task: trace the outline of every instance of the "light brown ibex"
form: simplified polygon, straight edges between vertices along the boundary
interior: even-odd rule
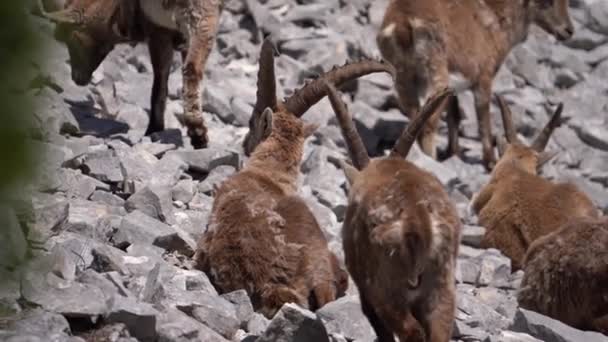
[[[421,104],[433,93],[450,85],[456,88],[455,81],[465,81],[458,87],[473,90],[480,137],[483,149],[483,162],[489,170],[495,162],[491,130],[490,107],[493,79],[507,55],[514,46],[526,39],[530,25],[534,23],[561,40],[571,38],[574,29],[568,14],[568,0],[424,0],[390,0],[380,31],[377,36],[377,43],[383,57],[396,67],[396,89],[402,109],[408,116],[415,117]],[[421,148],[428,155],[435,156],[435,135],[440,117],[438,114],[429,120],[420,137]],[[453,153],[457,153],[457,121],[453,117],[457,113],[450,113],[448,119],[448,125],[453,124],[450,128],[450,145]]]
[[[213,47],[224,0],[67,0],[64,9],[49,13],[45,12],[43,2],[39,0],[40,11],[48,18],[57,23],[55,34],[56,39],[66,43],[69,51],[73,82],[82,86],[89,83],[93,73],[118,43],[135,43],[147,41],[154,73],[151,98],[151,117],[146,134],[164,130],[164,114],[168,89],[168,79],[172,62],[174,49],[181,50],[183,65],[183,98],[185,114],[183,119],[187,127],[193,148],[203,148],[208,144],[207,129],[203,121],[201,99],[201,88],[206,62]]]
[[[526,255],[523,280],[518,295],[518,301],[521,307],[552,317],[578,329],[598,331],[608,336],[608,218],[577,218],[568,222],[557,231],[542,237],[532,243]]]
[[[511,112],[504,100],[497,95],[498,102],[501,109],[505,133],[508,144],[499,148],[502,155],[492,173],[491,179],[472,200],[472,209],[479,217],[479,223],[488,230],[482,240],[483,248],[496,248],[511,259],[513,270],[520,269],[526,252],[532,242],[545,235],[558,229],[569,220],[584,217],[597,217],[599,213],[590,199],[574,185],[567,183],[559,184],[553,183],[539,176],[536,171],[554,156],[554,153],[543,152],[553,131],[564,121],[561,117],[563,106],[560,104],[551,118],[530,147],[520,141],[513,125]]]
[[[285,303],[293,302],[303,307],[314,310],[344,294],[348,283],[348,275],[339,265],[336,256],[329,251],[327,242],[314,216],[303,200],[297,196],[297,181],[305,138],[312,133],[316,125],[305,125],[299,117],[324,96],[326,90],[318,85],[326,79],[343,82],[374,71],[383,64],[362,62],[336,69],[306,86],[284,102],[277,101],[273,48],[268,38],[263,44],[260,60],[257,98],[246,146],[251,149],[252,154],[246,166],[240,171],[223,182],[216,192],[208,229],[201,239],[195,258],[198,267],[208,273],[214,285],[223,293],[244,288],[251,297],[255,309],[270,317]]]
[[[450,340],[455,310],[454,270],[460,238],[460,220],[456,211],[442,185],[434,175],[420,169],[405,159],[419,132],[428,118],[444,108],[452,95],[452,91],[444,91],[431,98],[403,132],[389,156],[370,160],[351,118],[333,86],[328,84],[330,101],[338,119],[354,167],[342,164],[350,186],[348,205],[342,233],[347,268],[359,290],[362,310],[375,330],[379,342],[394,341],[394,334],[398,335],[400,341],[419,341],[446,342]]]

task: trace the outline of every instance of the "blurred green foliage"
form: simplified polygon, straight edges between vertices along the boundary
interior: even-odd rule
[[[0,194],[6,194],[7,189],[14,191],[14,184],[25,184],[32,177],[35,154],[26,137],[29,127],[33,104],[12,85],[17,84],[22,84],[27,65],[34,55],[39,53],[40,43],[37,39],[29,23],[25,6],[28,1],[0,1],[0,50],[0,190]]]

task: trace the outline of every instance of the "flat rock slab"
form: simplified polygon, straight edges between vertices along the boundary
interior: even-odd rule
[[[608,342],[608,336],[596,332],[582,331],[568,326],[556,320],[529,310],[519,309],[516,314],[514,322],[511,330],[518,332],[526,333],[545,342],[578,342],[582,341],[589,342]]]

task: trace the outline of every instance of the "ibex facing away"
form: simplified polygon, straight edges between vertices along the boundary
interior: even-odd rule
[[[527,253],[522,284],[518,294],[518,301],[521,306],[559,320],[578,329],[598,331],[608,336],[608,218],[598,218],[573,219],[557,231],[540,238],[532,243]]]
[[[502,98],[497,97],[502,113],[502,117],[508,144],[500,148],[502,155],[492,173],[491,179],[472,200],[472,210],[479,215],[479,223],[487,229],[481,245],[486,248],[496,248],[511,259],[514,270],[520,269],[527,249],[535,240],[556,230],[572,219],[586,217],[597,217],[599,213],[590,199],[572,184],[555,184],[537,175],[537,170],[555,154],[543,152],[554,129],[561,124],[562,105],[560,104],[550,120],[530,147],[523,144],[518,138],[513,124],[510,110]]]
[[[284,102],[277,102],[272,45],[267,39],[263,45],[260,60],[257,100],[246,145],[253,153],[244,169],[224,181],[216,192],[208,230],[201,239],[195,257],[198,267],[208,273],[213,284],[223,293],[244,288],[251,297],[255,309],[270,317],[285,303],[292,302],[306,308],[314,310],[344,294],[348,283],[348,275],[339,265],[336,256],[329,251],[326,239],[312,213],[303,200],[297,196],[297,181],[305,138],[313,132],[315,125],[305,125],[299,117],[313,104],[320,100],[325,93],[325,89],[318,86],[323,79],[342,82],[374,71],[383,64],[365,62],[348,65],[322,76],[320,80],[312,82]]]
[[[164,114],[168,89],[168,79],[172,62],[174,48],[181,50],[183,63],[183,96],[185,111],[184,119],[193,147],[202,148],[207,145],[207,129],[203,121],[200,94],[200,88],[207,59],[213,47],[220,16],[223,0],[67,0],[63,10],[50,13],[44,12],[43,1],[39,0],[42,13],[57,24],[54,37],[68,45],[73,81],[79,85],[85,85],[90,82],[93,73],[117,44],[147,41],[154,73],[151,100],[151,116],[147,134],[164,130]]]
[[[405,159],[426,119],[444,108],[450,98],[451,92],[443,92],[432,98],[402,134],[389,157],[370,160],[361,140],[343,103],[331,85],[327,85],[331,102],[339,121],[354,167],[343,164],[350,185],[349,202],[343,227],[343,239],[346,265],[359,290],[362,310],[375,330],[379,342],[394,341],[394,334],[398,335],[400,341],[419,341],[446,342],[450,340],[455,307],[454,270],[460,238],[460,220],[444,188],[435,176],[420,169]]]
[[[390,0],[377,40],[382,56],[397,68],[396,87],[402,110],[411,117],[415,117],[421,104],[433,93],[451,84],[450,75],[465,81],[463,85],[452,84],[453,87],[471,88],[474,92],[476,112],[483,149],[483,162],[490,169],[495,162],[491,132],[490,109],[493,79],[511,48],[526,39],[531,23],[535,23],[561,40],[569,39],[573,33],[573,26],[569,17],[567,0],[424,0]],[[432,157],[436,155],[434,137],[440,117],[438,113],[429,120],[419,139],[424,152]],[[450,143],[454,150],[457,146],[457,128],[451,126]]]

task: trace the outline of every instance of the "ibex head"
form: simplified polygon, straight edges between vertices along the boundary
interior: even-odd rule
[[[117,43],[125,40],[126,30],[126,22],[133,19],[133,13],[128,13],[127,9],[132,1],[118,0],[67,0],[63,10],[52,12],[45,12],[43,1],[39,0],[40,11],[44,16],[57,24],[55,30],[55,38],[67,45],[69,51],[72,74],[72,78],[75,83],[82,86],[89,83],[93,73]]]
[[[563,104],[560,103],[549,121],[530,146],[525,145],[518,137],[512,119],[512,113],[502,97],[497,95],[497,100],[501,111],[503,123],[505,131],[506,143],[503,139],[499,139],[499,151],[501,157],[495,168],[495,172],[499,172],[503,167],[514,165],[532,174],[537,174],[538,170],[547,162],[551,160],[558,153],[545,152],[544,150],[554,130],[569,118],[562,118]]]
[[[566,40],[572,37],[574,33],[574,28],[570,18],[568,8],[569,4],[569,0],[529,0],[531,13],[534,22],[547,32],[553,35],[560,40]]]

